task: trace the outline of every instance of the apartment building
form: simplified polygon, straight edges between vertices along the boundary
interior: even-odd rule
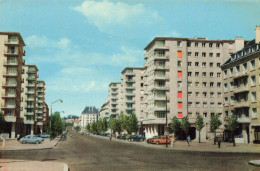
[[[120,100],[122,99],[121,88],[121,83],[119,82],[111,82],[109,85],[109,91],[108,102],[109,118],[117,118],[120,114],[121,101]]]
[[[246,143],[260,143],[260,120],[258,116],[260,105],[259,97],[260,89],[260,30],[260,26],[256,26],[255,31],[255,39],[247,43],[243,49],[236,52],[231,55],[231,56],[221,67],[223,71],[224,87],[223,85],[224,96],[224,107],[223,112],[225,116],[224,123],[225,125],[228,120],[228,117],[232,114],[238,115],[239,131],[240,135],[237,135],[236,140],[237,142]]]
[[[97,115],[98,117],[98,110],[97,108],[93,106],[94,107],[90,106],[87,106],[83,111],[81,115],[81,128],[83,129],[88,125],[86,124],[90,124],[94,122],[97,122],[98,118]]]
[[[37,85],[36,94],[37,92],[36,99],[36,110],[35,121],[36,125],[35,132],[38,133],[42,133],[43,129],[43,119],[46,118],[47,111],[44,105],[45,101],[45,82],[43,81],[37,81]],[[45,117],[44,115],[45,113]]]
[[[122,73],[121,82],[122,90],[121,95],[122,93],[122,107],[121,112],[122,112],[127,115],[134,113],[136,114],[138,121],[142,121],[140,120],[143,119],[144,109],[144,78],[145,80],[144,74],[145,68],[141,67],[142,68],[134,67],[127,67],[120,73]]]
[[[46,102],[44,100],[43,107],[43,132],[47,132],[49,123],[49,108]]]
[[[109,120],[110,117],[109,112],[109,108],[110,110],[109,106],[110,102],[107,97],[106,101],[101,107],[99,111],[99,118],[103,118],[102,119],[104,118],[108,120]]]
[[[23,56],[25,56],[25,52],[23,48],[25,44],[20,34],[15,32],[0,32],[0,59],[1,57],[0,64],[0,90],[1,96],[0,100],[1,112],[4,116],[4,117],[8,124],[5,132],[9,133],[11,138],[15,138],[17,134],[17,130],[20,130],[23,124],[23,119],[20,115],[21,90],[22,76],[22,66],[24,62]]]
[[[241,38],[237,38],[234,40],[209,40],[206,38],[191,38],[155,37],[145,48],[146,52],[144,56],[146,70],[145,74],[146,78],[145,85],[146,102],[145,118],[143,121],[145,128],[146,139],[156,135],[162,135],[166,133],[166,114],[167,116],[168,124],[175,115],[180,119],[188,115],[191,126],[190,134],[192,139],[196,138],[195,120],[197,114],[203,115],[205,124],[206,125],[201,132],[201,139],[203,140],[212,136],[209,130],[209,121],[211,116],[215,115],[219,115],[221,120],[223,118],[222,101],[223,96],[222,89],[223,84],[221,70],[220,66],[227,60],[231,53],[232,53],[243,48],[244,44],[244,40]]]
[[[22,68],[22,80],[21,103],[21,107],[20,116],[23,120],[23,129],[18,133],[21,135],[27,135],[32,134],[34,133],[34,129],[36,109],[36,85],[37,85],[36,81],[38,77],[38,69],[36,65],[23,65]]]

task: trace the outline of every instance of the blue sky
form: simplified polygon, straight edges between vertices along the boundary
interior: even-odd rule
[[[65,115],[73,114],[80,115],[86,105],[93,105],[99,108],[104,103],[108,93],[108,84],[113,81],[120,82],[121,72],[125,67],[130,66],[141,67],[145,62],[143,58],[144,53],[143,48],[156,36],[191,37],[197,36],[212,39],[233,39],[238,36],[241,36],[248,40],[254,39],[254,29],[255,25],[260,25],[260,0],[254,0],[152,0],[64,0],[0,0],[0,31],[20,32],[26,44],[26,54],[25,59],[27,64],[36,64],[39,69],[39,80],[44,80],[46,83],[46,101],[50,106],[50,103],[60,98],[65,102],[61,104],[56,103],[52,106],[54,111],[65,111]]]

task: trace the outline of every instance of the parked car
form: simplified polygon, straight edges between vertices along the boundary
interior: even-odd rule
[[[131,135],[130,137],[130,141],[144,141],[146,138],[142,135]]]
[[[151,139],[159,138],[158,137],[158,135],[154,136],[152,138],[148,138],[147,141],[147,143],[151,143]]]
[[[38,144],[44,141],[44,139],[40,137],[38,137],[34,135],[28,135],[24,137],[19,140],[19,142],[24,144],[27,143],[34,143]]]
[[[126,135],[121,135],[116,137],[118,138],[116,139],[125,140],[126,140]]]
[[[62,133],[61,138],[62,140],[66,140],[66,133]]]
[[[150,143],[155,144],[165,144],[166,142],[166,136],[159,136],[159,137],[151,139],[150,142]],[[170,143],[171,141],[171,137],[167,136],[167,143]]]
[[[50,138],[50,135],[46,133],[43,133],[39,135],[39,137],[44,138]]]
[[[89,135],[89,132],[84,132],[84,135]]]

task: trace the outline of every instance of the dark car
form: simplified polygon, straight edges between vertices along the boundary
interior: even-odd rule
[[[130,137],[130,141],[144,141],[146,138],[142,135],[131,135]]]
[[[126,135],[121,135],[116,137],[118,138],[116,139],[125,140],[126,140]]]

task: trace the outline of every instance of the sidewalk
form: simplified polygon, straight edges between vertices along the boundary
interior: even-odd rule
[[[19,160],[14,160],[10,159],[6,160],[4,159],[0,159],[0,165],[1,171],[37,171],[35,170],[40,171],[68,171],[68,165],[65,163],[53,162],[45,161],[47,162],[37,161]]]
[[[60,137],[58,137],[50,141],[50,139],[48,138],[44,138],[44,142],[43,142],[39,144],[28,144],[30,143],[23,144],[18,141],[15,139],[7,139],[5,142],[5,148],[3,148],[3,141],[0,141],[0,151],[7,150],[24,150],[47,149],[51,149],[55,146],[56,146],[60,139]]]

